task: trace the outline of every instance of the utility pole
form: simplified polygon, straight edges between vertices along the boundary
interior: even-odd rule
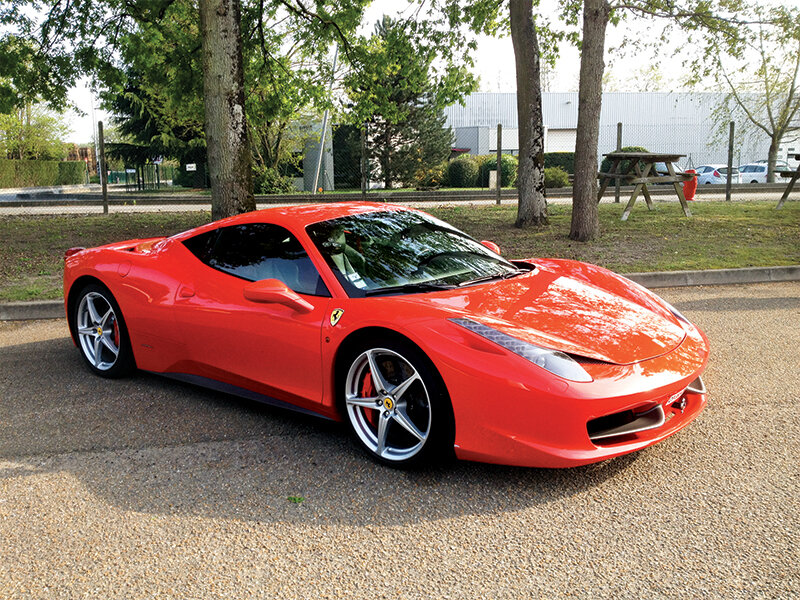
[[[623,127],[622,122],[617,122],[617,138],[616,151],[621,151],[622,147],[622,129]],[[615,203],[620,203],[620,179],[618,176],[615,180]]]
[[[728,168],[726,180],[726,202],[731,200],[732,170],[733,166],[734,136],[735,125],[734,121],[730,121],[729,139],[728,156]]]
[[[99,167],[102,190],[103,202],[103,214],[108,214],[109,210],[108,203],[107,178],[106,167],[106,163],[104,151],[104,140],[103,125],[102,121],[98,121],[99,153]]]
[[[498,122],[497,129],[497,155],[496,161],[497,165],[496,184],[496,204],[501,205],[502,173],[501,163],[502,153],[502,124]]]

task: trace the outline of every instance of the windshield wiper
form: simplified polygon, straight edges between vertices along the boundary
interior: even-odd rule
[[[426,282],[416,282],[370,290],[365,290],[365,296],[371,296],[388,294],[407,293],[455,289],[456,286],[449,284],[428,281]]]
[[[530,271],[520,269],[512,271],[506,273],[484,276],[469,280],[459,283],[459,287],[492,281],[497,280],[505,280],[528,272]]]

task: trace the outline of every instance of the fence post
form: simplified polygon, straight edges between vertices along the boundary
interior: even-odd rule
[[[103,203],[103,214],[108,214],[109,210],[108,203],[107,180],[106,165],[104,150],[104,142],[103,125],[102,121],[98,121],[98,134],[100,163],[100,176],[102,189]]]
[[[728,156],[728,168],[726,180],[726,201],[730,201],[731,199],[732,172],[733,162],[734,136],[735,125],[734,121],[730,121]]]
[[[365,123],[360,132],[361,152],[361,186],[362,196],[366,199],[367,190],[368,188],[368,175],[367,171],[368,167],[367,149],[366,138],[367,130],[366,132],[367,124]]]
[[[616,151],[621,151],[622,147],[622,131],[623,127],[622,122],[617,122],[617,130]],[[615,203],[620,203],[620,179],[618,176],[615,180]]]
[[[496,185],[496,204],[501,205],[502,175],[502,166],[501,168],[502,160],[502,124],[498,122],[497,129],[497,157],[496,161],[497,163],[496,170],[497,168]]]

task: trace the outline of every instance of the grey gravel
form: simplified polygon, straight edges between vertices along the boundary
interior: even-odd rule
[[[0,597],[5,598],[591,598],[800,598],[798,491],[800,455],[800,284],[793,282],[731,287],[664,289],[659,292],[707,331],[713,347],[706,380],[710,393],[708,408],[687,430],[643,452],[592,466],[568,470],[521,469],[462,462],[427,472],[398,472],[374,464],[353,445],[342,427],[144,374],[117,382],[90,376],[70,342],[64,321],[0,323]]]

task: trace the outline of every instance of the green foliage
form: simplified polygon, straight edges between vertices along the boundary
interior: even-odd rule
[[[477,161],[469,155],[462,155],[449,162],[447,166],[447,185],[451,187],[464,188],[476,187],[478,183],[479,170]]]
[[[48,109],[44,105],[27,103],[5,114],[0,114],[0,155],[10,158],[22,160],[60,160],[66,157],[68,152],[64,139],[68,132],[69,128],[62,116]]]
[[[296,191],[291,178],[280,174],[277,169],[271,167],[261,166],[254,166],[254,192],[258,194],[287,194]]]
[[[501,187],[513,187],[516,183],[518,168],[518,160],[515,156],[507,154],[501,154]],[[489,172],[497,169],[497,159],[496,154],[481,155],[479,162],[479,170],[478,187],[489,187]]]
[[[0,188],[35,187],[44,187],[60,185],[79,184],[84,182],[85,164],[81,161],[62,161],[26,160],[17,160],[0,158]]]
[[[58,175],[56,185],[69,185],[82,184],[85,182],[86,164],[82,161],[63,161],[58,163]]]
[[[16,161],[0,158],[0,189],[17,187],[16,182],[16,172],[15,163]]]
[[[388,189],[398,182],[413,186],[418,171],[440,163],[449,157],[453,139],[451,130],[446,128],[442,108],[476,88],[476,80],[459,62],[438,56],[435,49],[414,33],[413,27],[407,21],[396,21],[384,16],[371,37],[359,39],[358,45],[348,57],[352,69],[345,78],[344,85],[350,101],[346,117],[355,126],[367,125],[367,143],[369,156],[376,160],[380,168],[379,176]]]
[[[621,152],[648,152],[647,148],[636,146],[629,146],[621,148]],[[610,172],[611,166],[611,161],[606,156],[601,163],[600,171],[606,173]],[[624,160],[626,161],[621,161],[620,165],[618,169],[620,173],[626,172],[630,165],[630,161]],[[640,162],[639,164],[640,168],[644,168],[644,163]]]
[[[560,188],[569,186],[569,174],[561,167],[546,167],[544,171],[544,180],[546,188]]]
[[[545,168],[550,167],[560,167],[570,174],[574,174],[574,164],[575,152],[551,152],[544,154],[544,162]]]

